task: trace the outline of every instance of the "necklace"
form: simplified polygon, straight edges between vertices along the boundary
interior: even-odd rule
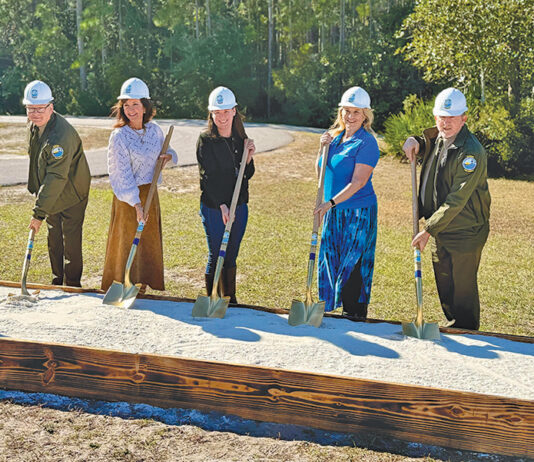
[[[141,144],[144,144],[144,137],[146,134],[146,127],[144,127],[141,129],[135,129],[130,126],[131,130],[139,137]]]
[[[233,141],[233,137],[230,137],[230,140],[231,146],[228,142],[227,138],[223,137],[223,139],[231,155],[234,166],[235,173],[236,177],[237,177],[239,169],[236,165],[236,158],[235,154],[237,154],[237,149],[236,151],[235,146]]]

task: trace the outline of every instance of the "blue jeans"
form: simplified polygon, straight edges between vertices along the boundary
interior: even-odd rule
[[[220,209],[209,208],[201,202],[200,209],[200,214],[206,235],[208,247],[208,260],[206,268],[206,274],[214,274],[225,226]],[[236,260],[238,255],[241,242],[245,232],[248,219],[248,204],[241,204],[236,207],[235,218],[233,223],[227,248],[223,268],[232,268],[236,267]]]

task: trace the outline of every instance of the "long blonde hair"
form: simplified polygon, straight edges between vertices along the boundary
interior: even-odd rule
[[[336,137],[337,136],[344,131],[346,127],[342,115],[343,107],[339,107],[335,121],[329,129],[329,131],[332,137]],[[372,128],[372,125],[374,118],[373,110],[370,108],[362,108],[365,119],[362,125],[366,131],[370,133],[375,137],[375,133]]]

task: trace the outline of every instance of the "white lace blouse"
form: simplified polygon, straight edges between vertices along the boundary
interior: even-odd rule
[[[132,206],[140,202],[138,186],[151,183],[155,165],[164,141],[164,134],[159,125],[152,121],[145,124],[145,129],[135,130],[128,126],[117,128],[111,133],[108,146],[108,172],[112,190],[118,199]],[[177,154],[170,146],[167,152],[172,155],[172,160],[167,163],[176,166]],[[161,174],[157,184],[162,182]]]

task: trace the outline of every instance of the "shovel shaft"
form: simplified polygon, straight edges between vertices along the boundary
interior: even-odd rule
[[[314,217],[312,233],[310,249],[308,264],[307,279],[306,292],[311,294],[311,290],[315,265],[318,240],[318,232],[320,224],[320,219],[318,214],[314,214]],[[316,208],[323,202],[324,180],[328,158],[328,145],[322,145],[321,147],[322,163],[319,177],[318,188],[316,198]]]
[[[136,232],[128,258],[126,263],[124,281],[125,287],[128,287],[132,285],[130,275],[130,271],[144,227],[144,223],[139,223]],[[163,159],[159,156],[155,166],[149,191],[144,206],[144,215],[146,220],[157,186],[157,183],[163,167]],[[169,128],[160,152],[160,155],[165,154],[167,152],[173,132],[175,126],[171,125]]]
[[[25,281],[31,259],[31,258],[34,241],[35,232],[33,228],[32,228],[29,233],[26,251],[22,272],[22,277]]]
[[[415,283],[417,303],[417,314],[415,323],[418,327],[422,325],[423,321],[423,313],[422,309],[423,305],[422,282],[422,274],[421,253],[419,249],[415,247],[414,252],[414,259],[415,279]]]
[[[234,189],[231,202],[229,214],[229,218],[226,224],[220,248],[215,271],[213,285],[211,294],[208,294],[212,300],[218,299],[217,290],[223,265],[234,219],[242,182],[247,161],[249,141],[247,137],[244,142],[243,152],[238,175]]]
[[[313,232],[312,234],[310,250],[308,265],[307,277],[307,281],[306,288],[307,292],[311,292],[311,290],[315,265],[318,236],[317,232]]]
[[[417,186],[416,163],[415,159],[411,164],[411,171],[412,193],[412,212],[413,218],[412,216],[413,226],[413,236],[417,235],[419,231],[419,214],[418,205]]]
[[[27,275],[29,268],[33,246],[34,244],[35,230],[32,228],[29,232],[28,240],[27,245],[25,257],[23,264],[21,280],[21,293],[27,296],[28,292],[26,288],[26,283]]]
[[[130,277],[130,272],[134,259],[140,239],[142,232],[144,228],[144,223],[139,223],[130,251],[126,264],[125,269],[125,273],[124,284],[126,288],[132,285]]]

